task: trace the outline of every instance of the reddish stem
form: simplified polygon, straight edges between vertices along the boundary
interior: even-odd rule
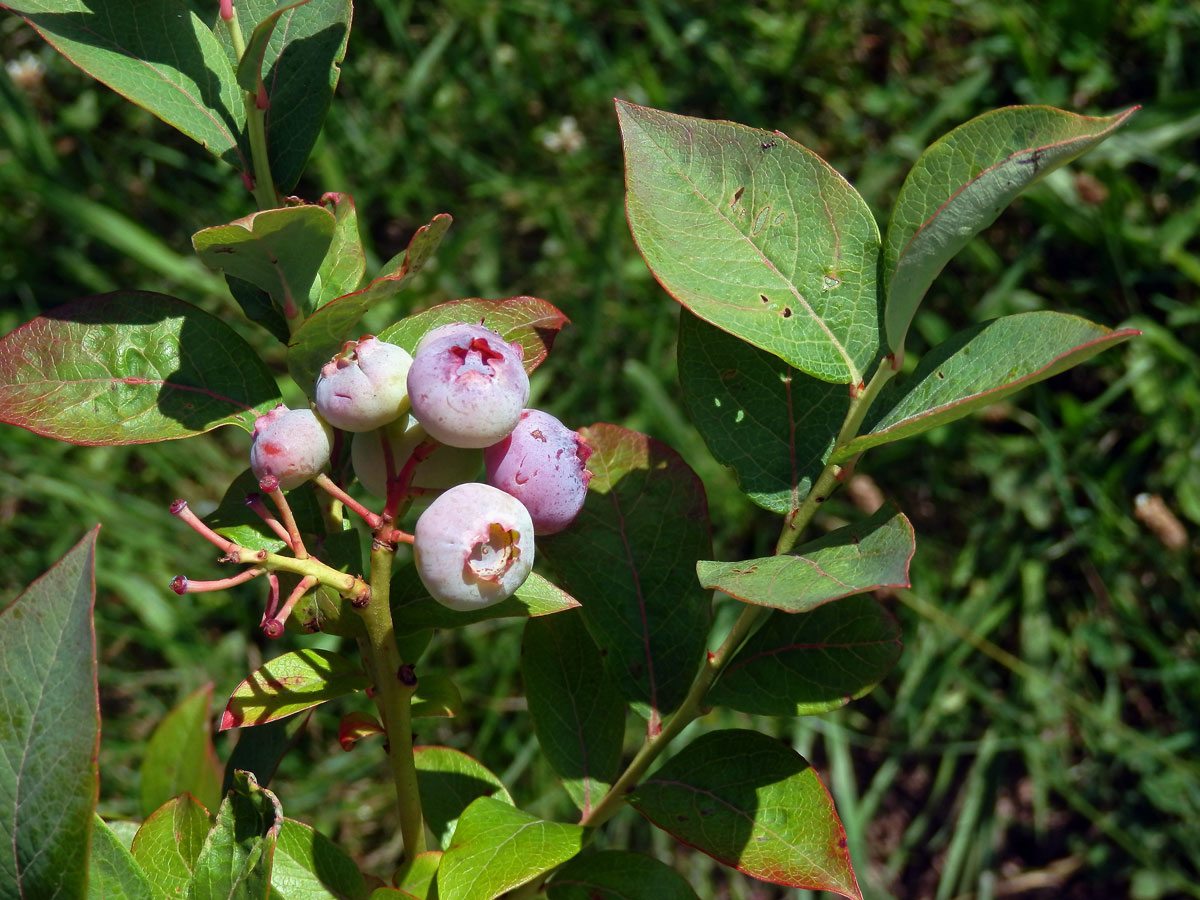
[[[202,521],[189,507],[185,499],[177,499],[170,505],[170,512],[182,520],[202,536],[227,554],[232,553],[241,548],[234,542],[219,535]]]
[[[316,484],[348,508],[363,518],[369,527],[373,530],[377,529],[382,522],[382,517],[372,512],[352,497],[343,489],[334,483],[328,475],[321,473],[314,480]]]
[[[250,508],[270,527],[272,531],[286,543],[289,548],[293,549],[291,536],[283,525],[267,508],[263,502],[260,495],[255,492],[246,496],[245,505]]]
[[[300,535],[294,516],[283,492],[279,486],[279,479],[271,474],[260,480],[260,488],[271,497],[276,506],[279,510],[290,538],[291,548],[297,559],[309,559],[309,554]]]
[[[260,567],[250,567],[237,575],[222,579],[197,581],[189,579],[181,574],[171,581],[171,589],[178,594],[208,592],[223,590],[249,581],[265,573],[267,569]]]

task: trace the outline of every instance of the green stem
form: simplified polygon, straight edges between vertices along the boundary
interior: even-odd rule
[[[869,407],[889,380],[895,375],[897,370],[893,366],[893,358],[889,356],[880,361],[879,365],[869,384],[853,398],[845,419],[835,442],[835,449],[840,449],[855,437]]]
[[[265,129],[265,107],[261,109],[254,92],[243,92],[243,100],[245,108],[247,135],[249,139],[254,177],[253,195],[260,210],[271,209],[278,207],[278,199],[270,169]],[[232,16],[225,22],[236,58],[241,62],[246,50],[246,44],[242,33],[235,2],[232,8]]]
[[[371,553],[371,601],[358,611],[366,627],[367,637],[362,643],[374,684],[374,698],[387,735],[389,761],[396,789],[405,857],[410,860],[426,849],[424,825],[413,750],[411,703],[417,684],[410,667],[405,667],[399,653],[390,612],[389,596],[394,547],[378,541]]]

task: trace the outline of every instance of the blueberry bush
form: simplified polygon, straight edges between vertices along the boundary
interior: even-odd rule
[[[900,656],[899,626],[872,591],[907,585],[915,531],[895,505],[814,537],[809,523],[866,451],[960,418],[1137,335],[1050,310],[1011,314],[955,333],[906,366],[905,339],[924,294],[943,266],[1023,190],[1110,136],[1134,111],[1096,119],[1045,106],[1006,107],[967,121],[918,156],[882,230],[858,192],[819,156],[779,132],[684,116],[617,100],[631,235],[656,280],[682,306],[677,355],[685,405],[714,459],[733,471],[747,499],[779,517],[773,554],[749,559],[714,560],[704,485],[675,450],[648,436],[608,422],[573,429],[529,404],[530,378],[569,321],[571,298],[461,299],[420,309],[369,336],[358,331],[363,315],[400,295],[434,253],[452,218],[434,209],[403,252],[370,275],[351,196],[292,197],[336,87],[351,23],[350,0],[223,0],[204,13],[179,0],[125,4],[24,0],[6,4],[75,64],[204,146],[240,178],[256,210],[193,235],[197,257],[222,277],[241,312],[285,348],[287,377],[309,406],[285,407],[277,375],[229,323],[170,295],[127,290],[86,297],[39,316],[0,340],[0,420],[53,439],[96,446],[198,438],[225,425],[245,431],[248,468],[206,517],[177,499],[178,539],[195,541],[199,575],[214,544],[231,575],[207,580],[180,575],[169,586],[180,595],[261,585],[263,635],[298,642],[230,687],[219,728],[241,731],[230,759],[218,761],[208,731],[208,696],[189,696],[148,740],[137,823],[97,817],[99,727],[93,623],[95,530],[0,613],[2,696],[0,819],[13,852],[0,860],[0,897],[310,897],[481,900],[506,896],[689,898],[702,889],[659,860],[625,849],[596,849],[594,836],[626,805],[675,839],[761,881],[863,897],[831,793],[801,754],[754,724],[833,711],[872,690]],[[485,765],[447,746],[413,746],[413,718],[452,717],[473,699],[423,656],[433,633],[503,617],[523,621],[522,672],[537,745],[579,813],[572,822],[538,817]],[[400,856],[372,872],[307,824],[287,817],[269,784],[312,708],[359,692],[371,697],[375,712],[347,711],[337,733],[344,749],[366,740],[387,758],[402,839]],[[741,717],[741,727],[684,730],[719,706]],[[315,631],[341,639],[342,651],[303,646]],[[736,616],[714,617],[714,593],[736,600]],[[641,733],[635,751],[625,753],[628,721]]]

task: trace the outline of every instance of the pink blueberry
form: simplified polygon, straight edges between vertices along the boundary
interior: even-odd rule
[[[282,489],[289,490],[298,486],[320,472],[329,461],[332,447],[332,432],[328,425],[309,409],[290,410],[283,403],[258,418],[255,423],[250,454],[251,469],[260,480],[268,474],[278,477]]]
[[[323,366],[315,386],[315,403],[318,411],[329,424],[348,432],[361,432],[375,429],[391,423],[408,410],[407,377],[413,358],[402,348],[369,335],[356,342],[348,342],[340,353]]]

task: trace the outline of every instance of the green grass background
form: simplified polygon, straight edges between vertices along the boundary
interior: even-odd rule
[[[674,359],[676,304],[658,288],[634,249],[624,220],[621,151],[611,98],[782,131],[821,154],[857,186],[882,222],[908,167],[927,143],[974,114],[1010,103],[1045,103],[1097,115],[1143,105],[1129,127],[1074,165],[1031,190],[945,269],[914,322],[913,355],[958,329],[992,316],[1045,307],[1144,330],[1144,336],[979,416],[867,454],[860,469],[912,517],[919,537],[911,590],[888,598],[905,628],[905,652],[895,672],[870,696],[828,717],[751,724],[793,739],[832,786],[867,897],[1200,897],[1200,615],[1198,611],[1200,473],[1200,8],[1188,2],[779,2],[396,2],[360,3],[334,107],[298,193],[313,200],[328,189],[353,193],[374,266],[404,247],[412,231],[441,211],[457,220],[435,262],[395,307],[372,314],[371,329],[445,298],[534,294],[557,304],[573,321],[534,384],[535,401],[575,426],[606,419],[652,433],[677,447],[707,482],[720,558],[761,554],[773,543],[777,522],[739,497],[733,478],[709,459],[680,406]],[[112,817],[136,813],[140,748],[157,722],[187,692],[211,679],[219,699],[264,657],[302,642],[291,635],[270,646],[255,632],[262,600],[256,590],[177,597],[166,589],[175,573],[217,578],[210,550],[166,513],[174,496],[211,506],[245,462],[249,438],[230,428],[192,441],[131,448],[75,448],[7,427],[0,437],[0,597],[10,597],[100,521],[97,619],[104,718],[101,812]],[[12,14],[0,19],[0,282],[0,331],[80,295],[128,287],[169,292],[216,312],[235,309],[219,282],[190,255],[190,234],[252,210],[239,180],[199,148],[62,61]],[[425,664],[455,670],[468,707],[458,720],[418,723],[418,740],[457,746],[486,761],[535,812],[568,815],[564,796],[539,759],[520,697],[519,624],[502,623],[437,637]],[[336,722],[341,710],[319,711],[276,785],[287,813],[311,821],[384,874],[398,844],[378,748],[337,749]],[[627,810],[606,829],[605,843],[643,848],[677,864],[704,897],[792,897],[682,851]],[[1159,494],[1189,535],[1183,547],[1169,548],[1133,514],[1139,493]],[[573,153],[551,147],[570,116],[581,140]],[[859,514],[844,496],[825,510],[827,525]],[[279,351],[248,325],[241,330],[283,372]]]

